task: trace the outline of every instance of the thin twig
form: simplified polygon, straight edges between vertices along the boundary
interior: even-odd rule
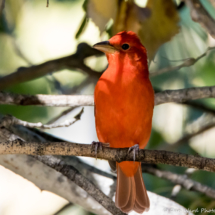
[[[48,125],[52,124],[58,120],[62,117],[66,115],[75,109],[76,108],[72,107],[70,108],[69,108],[61,113],[57,116],[52,119],[48,122],[47,121],[47,125]]]
[[[215,37],[215,21],[207,11],[202,5],[200,1],[198,0],[185,0],[186,4],[190,9],[190,12],[192,20],[199,23],[214,39]]]
[[[184,67],[189,67],[193,65],[202,58],[207,55],[208,52],[215,49],[215,47],[209,47],[203,54],[196,58],[189,58],[185,59],[183,63],[177,66],[171,66],[158,70],[159,71],[150,72],[150,78],[161,74],[175,70],[178,70]]]
[[[97,155],[97,158],[114,161],[120,162],[125,161],[133,161],[133,153],[128,153],[128,148],[122,148],[118,149],[103,147],[103,150],[98,150],[96,155],[90,144],[81,144],[65,142],[48,142],[44,143],[32,142],[24,142],[20,140],[13,141],[1,142],[0,147],[0,154],[17,154],[40,155],[67,155],[91,157],[95,158]],[[215,159],[208,158],[197,156],[179,153],[165,151],[149,150],[139,150],[138,154],[136,155],[135,160],[139,162],[150,163],[158,164],[158,163],[199,169],[207,171],[215,172]]]
[[[49,7],[49,0],[47,0],[47,4],[46,7]]]
[[[68,127],[70,126],[79,120],[80,120],[82,113],[83,115],[84,108],[82,108],[80,112],[75,116],[73,120],[66,120],[65,122],[61,123],[57,123],[46,125],[45,125],[40,122],[36,123],[32,123],[24,121],[21,120],[9,115],[5,116],[1,123],[1,126],[8,128],[9,127],[12,125],[20,125],[31,128],[49,129],[63,127]]]
[[[215,190],[209,187],[191,179],[189,179],[187,175],[181,175],[173,173],[169,171],[160,170],[160,169],[149,166],[142,165],[142,169],[144,172],[149,173],[156,176],[160,178],[166,179],[170,181],[175,184],[181,185],[183,187],[188,190],[197,191],[206,195],[214,199],[215,199]]]
[[[185,134],[184,136],[177,141],[172,144],[171,145],[175,147],[179,147],[181,144],[185,143],[191,139],[192,138],[214,127],[215,127],[215,122],[211,122],[203,126],[196,131],[189,134]]]
[[[176,184],[173,188],[171,193],[171,197],[169,197],[173,200],[175,200],[177,195],[178,195],[182,188],[183,184],[177,183]],[[195,169],[191,168],[187,168],[189,169],[186,169],[185,174],[183,175],[184,177],[183,176],[184,180],[185,180],[195,172]],[[186,185],[189,185],[189,180],[186,184]],[[188,186],[188,191],[190,187]],[[180,182],[178,179],[177,182]],[[179,176],[181,176],[180,174]]]

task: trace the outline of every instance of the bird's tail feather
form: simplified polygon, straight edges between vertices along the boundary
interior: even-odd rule
[[[117,183],[116,194],[115,203],[118,208],[120,208],[123,212],[127,213],[132,210],[136,211],[138,213],[143,213],[144,211],[148,211],[150,204],[146,189],[143,181],[142,174],[141,165],[139,165],[138,169],[134,176],[128,177],[124,174],[119,165],[117,165]]]

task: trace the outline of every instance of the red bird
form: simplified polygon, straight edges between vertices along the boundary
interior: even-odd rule
[[[95,113],[96,129],[99,141],[103,143],[109,143],[110,147],[115,148],[125,148],[129,147],[135,153],[138,148],[143,149],[149,140],[151,132],[154,103],[154,92],[151,84],[149,78],[147,59],[147,54],[146,50],[135,33],[123,31],[115,35],[108,41],[97,43],[93,47],[105,53],[109,63],[108,67],[99,80],[95,88],[94,98],[95,100]],[[120,163],[116,163],[117,175],[117,183],[115,203],[118,208],[127,213],[132,210],[141,213],[148,210],[150,206],[149,200],[142,176],[141,162],[125,161]],[[112,168],[114,163],[109,162]]]

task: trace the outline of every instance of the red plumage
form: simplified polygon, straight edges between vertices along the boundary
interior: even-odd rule
[[[117,148],[124,148],[131,147],[138,144],[140,149],[144,148],[149,140],[151,132],[154,103],[154,92],[151,84],[149,78],[146,50],[134,32],[124,32],[119,33],[111,38],[109,42],[96,44],[94,47],[105,52],[109,65],[107,69],[100,78],[95,88],[94,99],[95,97],[95,111],[96,129],[99,141],[110,144],[110,147]],[[122,211],[127,212],[134,210],[139,213],[149,209],[149,201],[142,176],[141,166],[139,162],[126,162],[117,163],[117,177],[116,204]]]

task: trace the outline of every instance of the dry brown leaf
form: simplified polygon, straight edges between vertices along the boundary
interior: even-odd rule
[[[138,34],[140,38],[142,43],[144,44],[147,49],[148,53],[148,59],[152,60],[156,52],[161,45],[166,42],[170,40],[179,30],[178,24],[179,18],[178,13],[174,4],[172,0],[149,0],[145,9],[137,6],[133,1],[129,0],[130,1],[121,1],[121,3],[117,15],[116,21],[113,28],[113,34],[125,30],[129,30],[133,31]]]
[[[170,40],[173,36],[179,32],[179,26],[176,24],[179,22],[179,18],[178,13],[174,4],[172,0],[149,0],[147,4],[147,8],[148,8],[152,11],[152,15],[147,19],[142,22],[140,32],[139,30],[138,34],[140,37],[143,44],[144,44],[148,51],[148,55],[149,59],[153,59],[154,56],[159,47],[164,43]]]
[[[107,22],[112,18],[114,21],[116,16],[118,7],[118,0],[89,0],[87,6],[87,15],[90,19],[91,17],[93,21],[99,28],[101,33],[102,32],[105,30],[105,29]]]
[[[116,20],[113,27],[113,34],[115,34],[121,31],[127,30],[132,31],[136,33],[138,33],[141,27],[141,22],[150,17],[151,13],[151,10],[148,8],[142,8],[137,6],[132,0],[126,1],[122,1],[124,0],[120,1],[119,8],[117,14]]]
[[[101,32],[105,30],[105,26],[111,17],[114,21],[115,20],[112,31],[113,35],[121,31],[127,30],[128,31],[133,31],[138,34],[142,42],[147,49],[149,59],[152,60],[156,52],[161,45],[166,42],[170,40],[179,30],[177,23],[179,22],[179,18],[178,13],[174,4],[172,0],[148,0],[146,8],[142,8],[136,5],[133,0],[89,0],[87,10],[88,17],[91,17],[94,22],[99,28]]]

